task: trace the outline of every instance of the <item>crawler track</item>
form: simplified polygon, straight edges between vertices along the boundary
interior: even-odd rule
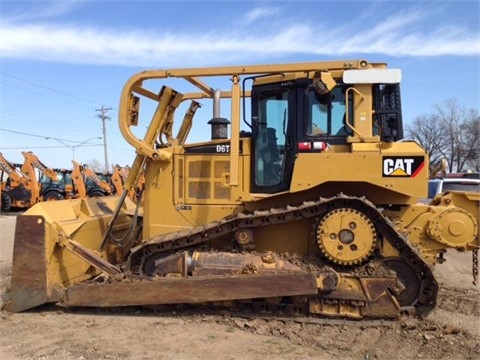
[[[435,307],[438,290],[438,286],[429,265],[423,260],[414,247],[410,245],[406,237],[396,230],[392,222],[372,203],[364,198],[354,197],[341,194],[332,198],[321,198],[315,201],[309,201],[297,206],[289,206],[262,211],[256,211],[252,213],[243,213],[185,231],[181,231],[158,236],[143,244],[132,249],[125,269],[127,273],[142,275],[142,268],[147,258],[153,255],[169,254],[176,251],[193,249],[212,240],[235,232],[240,229],[251,229],[307,219],[320,219],[330,211],[340,208],[352,208],[366,215],[372,222],[383,240],[389,242],[398,252],[403,261],[411,267],[418,276],[420,284],[415,305],[416,310],[420,315],[425,315]]]

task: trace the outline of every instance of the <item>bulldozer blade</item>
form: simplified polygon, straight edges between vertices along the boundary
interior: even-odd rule
[[[10,310],[16,312],[22,311],[45,303],[49,300],[48,291],[47,270],[44,227],[42,216],[18,216],[17,220],[15,234],[15,240],[13,252],[13,259],[11,279],[12,284]]]
[[[80,284],[70,287],[66,290],[65,304],[69,306],[102,307],[171,304],[182,303],[196,303],[284,296],[309,295],[317,294],[318,290],[315,275],[308,273],[287,273],[285,274],[251,275],[245,275],[178,278],[165,278],[148,281],[142,281],[127,283]]]
[[[87,281],[101,273],[113,275],[121,273],[113,256],[113,263],[100,248],[102,236],[111,218],[111,214],[116,205],[116,197],[103,197],[38,203],[21,215],[17,216],[12,264],[10,300],[5,308],[16,313],[50,302],[57,302],[64,298],[65,288]],[[125,233],[131,222],[131,218],[125,213],[134,205],[129,201],[124,204],[121,216],[117,219],[113,232],[118,237]],[[123,258],[128,248],[117,250],[118,258]]]

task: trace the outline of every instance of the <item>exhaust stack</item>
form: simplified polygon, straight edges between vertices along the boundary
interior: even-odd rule
[[[221,90],[216,88],[214,95],[213,108],[213,118],[207,123],[212,126],[211,133],[211,140],[222,139],[228,139],[228,126],[230,123],[230,121],[220,116],[220,106]]]

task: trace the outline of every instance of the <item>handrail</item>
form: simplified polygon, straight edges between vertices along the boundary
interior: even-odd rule
[[[364,95],[358,90],[352,87],[350,87],[346,90],[345,95],[345,101],[346,105],[345,114],[345,125],[349,128],[361,138],[363,138],[363,135],[357,130],[354,127],[349,121],[349,105],[348,94],[350,90],[351,90],[355,92],[359,95],[360,95],[362,100],[364,99]]]

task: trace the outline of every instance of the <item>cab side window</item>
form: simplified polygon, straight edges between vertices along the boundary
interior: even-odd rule
[[[320,95],[312,88],[307,89],[306,97],[307,107],[306,111],[307,123],[307,135],[312,136],[350,136],[351,130],[345,126],[345,116],[346,112],[345,99],[345,88],[338,86],[333,89],[331,93]]]

